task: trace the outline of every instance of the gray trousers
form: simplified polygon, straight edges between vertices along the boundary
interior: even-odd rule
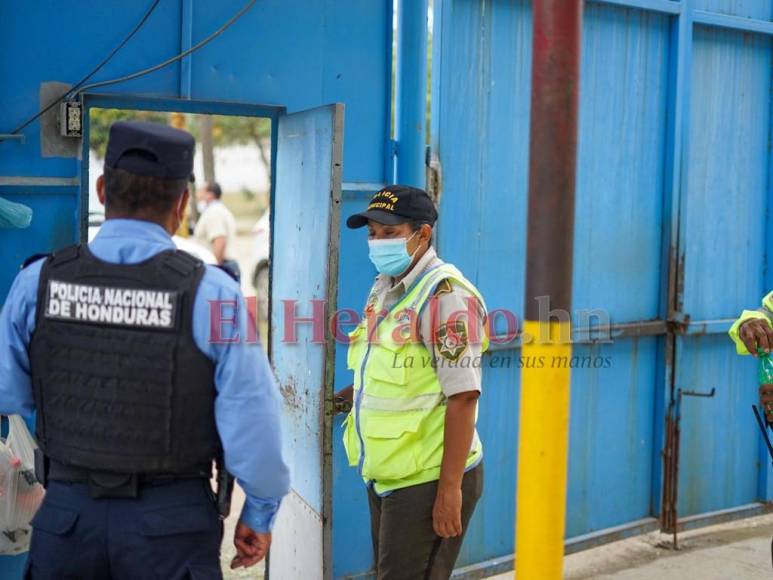
[[[396,490],[385,497],[380,497],[368,486],[372,538],[376,568],[376,580],[447,580],[452,572],[470,519],[483,490],[483,467],[482,463],[464,474],[462,484],[462,536],[444,539],[434,533],[432,513],[438,485],[437,481]]]

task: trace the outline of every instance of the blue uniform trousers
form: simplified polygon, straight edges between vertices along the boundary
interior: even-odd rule
[[[32,522],[33,533],[25,578],[36,580],[144,580],[221,579],[219,553],[222,536],[222,523],[218,516],[209,482],[203,478],[140,484],[138,498],[111,498],[91,499],[88,484],[49,482],[44,502]]]

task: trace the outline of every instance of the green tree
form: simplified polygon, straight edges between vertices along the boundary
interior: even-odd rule
[[[96,108],[90,110],[89,148],[100,158],[104,158],[108,139],[110,126],[115,122],[125,120],[138,120],[168,124],[170,119],[170,113],[151,111],[143,111],[112,109],[100,109]]]
[[[257,146],[260,158],[270,179],[271,173],[271,119],[254,117],[215,116],[213,130],[214,141],[216,146],[225,146],[233,144],[250,145]]]
[[[230,145],[255,145],[258,149],[261,160],[269,177],[271,173],[271,120],[266,118],[216,115],[211,115],[213,143],[215,147],[226,147]],[[189,118],[188,129],[196,138],[198,143],[202,143],[200,123],[192,122]]]

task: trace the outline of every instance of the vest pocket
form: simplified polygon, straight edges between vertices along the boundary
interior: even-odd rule
[[[361,426],[365,447],[365,459],[363,467],[363,478],[379,480],[392,480],[405,478],[415,473],[417,469],[416,451],[420,441],[417,433],[422,419],[422,413],[404,412],[379,415],[369,414],[361,416]]]
[[[372,350],[367,365],[366,373],[364,379],[370,379],[395,385],[404,385],[407,383],[406,374],[406,364],[404,345],[397,346],[383,344],[385,345],[372,345]]]

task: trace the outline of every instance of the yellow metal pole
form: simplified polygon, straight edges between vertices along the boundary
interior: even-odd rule
[[[570,323],[525,321],[524,333],[536,338],[531,343],[522,345],[522,354],[527,363],[521,371],[520,431],[518,453],[517,520],[516,531],[516,567],[518,580],[545,580],[560,579],[562,574],[568,452],[568,435],[569,419],[571,342],[561,342],[561,338],[570,335]],[[539,338],[548,333],[554,343],[541,343]]]

